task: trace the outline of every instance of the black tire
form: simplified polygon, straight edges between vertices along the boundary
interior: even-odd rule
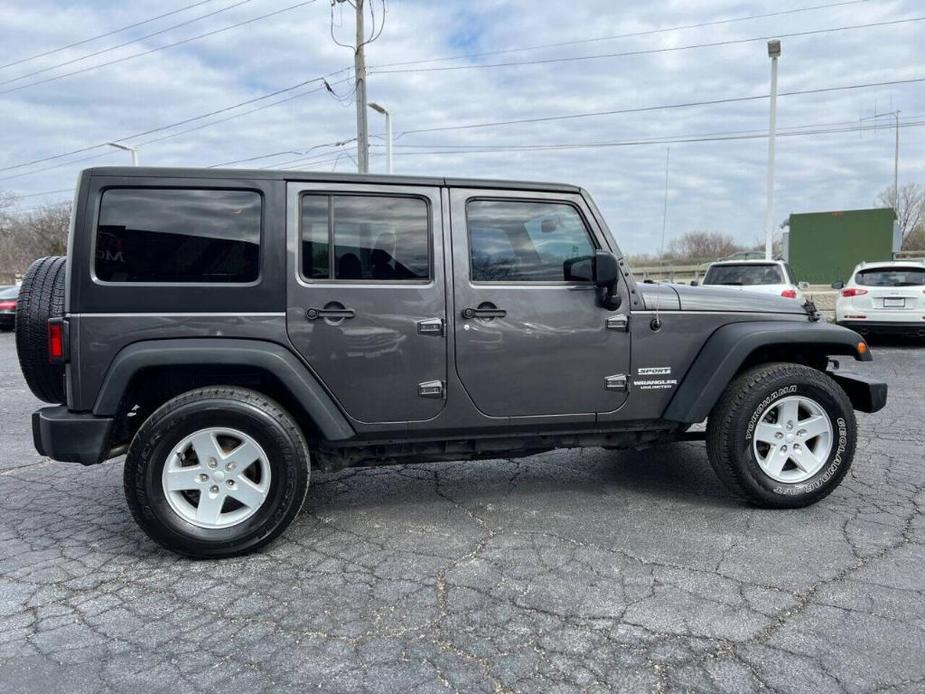
[[[48,341],[48,319],[62,317],[64,312],[65,257],[46,257],[35,261],[27,271],[21,286],[17,301],[16,326],[16,347],[21,368],[28,386],[36,397],[48,403],[61,403],[65,402],[64,366],[49,364]]]
[[[799,508],[815,503],[832,492],[848,472],[854,456],[857,435],[855,418],[851,402],[840,386],[824,372],[802,365],[790,363],[772,363],[755,367],[743,373],[730,384],[711,413],[708,421],[706,442],[709,461],[718,477],[732,493],[756,505],[767,508]],[[832,424],[832,447],[827,459],[813,476],[797,483],[788,483],[775,480],[761,469],[754,451],[752,436],[760,417],[776,401],[792,395],[809,398],[822,408]]]
[[[278,404],[260,393],[239,387],[217,386],[193,390],[168,401],[152,414],[133,437],[124,466],[124,492],[133,517],[149,537],[171,551],[194,558],[223,558],[249,553],[269,543],[285,530],[301,509],[307,492],[309,475],[309,451],[302,432],[291,416]],[[161,481],[164,466],[172,449],[187,436],[206,427],[229,427],[251,436],[266,452],[271,472],[269,489],[265,501],[250,518],[230,527],[218,528],[199,527],[185,519],[170,506]]]

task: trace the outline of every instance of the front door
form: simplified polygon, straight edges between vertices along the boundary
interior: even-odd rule
[[[289,183],[287,192],[289,256],[287,327],[290,340],[350,417],[365,423],[407,422],[431,419],[443,410],[446,378],[446,316],[441,199],[439,189],[401,186]]]
[[[450,196],[454,274],[456,370],[467,392],[481,412],[493,416],[567,415],[614,411],[625,401],[630,355],[629,335],[621,320],[629,306],[610,312],[599,305],[590,277],[590,258],[596,248],[606,248],[603,237],[589,220],[593,218],[580,195],[453,189]]]

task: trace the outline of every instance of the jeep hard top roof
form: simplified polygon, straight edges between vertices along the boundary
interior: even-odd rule
[[[274,180],[393,185],[524,190],[581,194],[581,187],[569,184],[529,181],[519,181],[368,174],[250,169],[190,168],[181,167],[95,167],[84,170],[83,175],[121,177],[125,178],[140,177],[186,178],[197,179],[227,179]]]

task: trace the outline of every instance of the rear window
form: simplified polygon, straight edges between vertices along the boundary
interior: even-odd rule
[[[4,287],[0,288],[0,299],[13,299],[18,298],[19,288],[15,286],[11,287]]]
[[[244,190],[124,188],[106,190],[102,195],[96,239],[95,277],[104,282],[171,283],[249,283],[257,280],[259,272],[259,249],[262,213],[262,197],[258,192]]]
[[[713,285],[749,286],[755,285],[782,284],[786,283],[779,266],[775,264],[762,265],[758,264],[730,264],[728,265],[714,265],[708,270],[703,283]]]
[[[855,283],[862,286],[886,287],[920,286],[925,284],[925,267],[882,267],[862,270],[855,274]]]

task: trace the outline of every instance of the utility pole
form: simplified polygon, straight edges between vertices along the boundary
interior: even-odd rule
[[[771,59],[771,75],[768,156],[767,191],[765,229],[766,233],[765,254],[766,260],[773,260],[774,211],[774,188],[776,133],[777,88],[778,76],[778,60],[781,54],[781,44],[779,40],[770,40],[768,44],[768,54]]]
[[[355,89],[357,124],[357,155],[358,171],[362,174],[368,172],[368,156],[369,152],[368,141],[366,78],[365,46],[366,40],[364,28],[364,0],[355,0],[356,20],[356,45],[354,58],[355,66]]]
[[[894,117],[895,127],[894,167],[893,202],[893,208],[896,209],[898,205],[898,182],[899,150],[900,140],[899,136],[900,126],[899,118],[901,113],[900,109],[895,111],[886,113],[876,113],[872,116],[859,119],[862,121],[874,120],[885,117],[890,116]]]

